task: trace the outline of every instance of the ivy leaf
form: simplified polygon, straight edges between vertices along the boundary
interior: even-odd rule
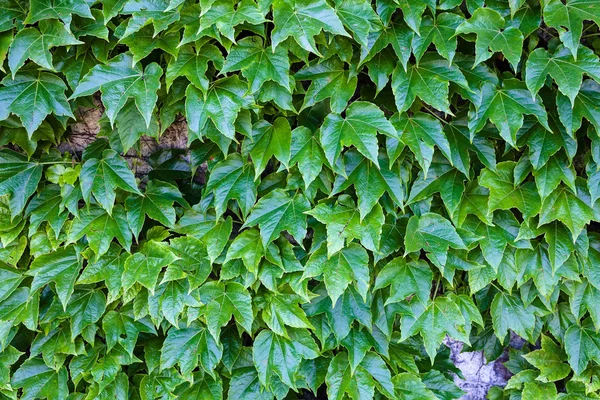
[[[515,147],[518,130],[523,126],[523,115],[533,115],[544,128],[551,132],[548,122],[546,111],[541,105],[540,97],[532,98],[531,93],[513,82],[505,83],[504,87],[499,89],[490,83],[485,83],[481,89],[481,96],[475,104],[475,109],[469,112],[469,128],[472,136],[481,131],[485,126],[488,119],[497,127],[503,139],[507,141],[511,146]]]
[[[19,31],[15,36],[10,47],[8,57],[8,64],[12,74],[12,78],[15,79],[17,72],[24,64],[26,60],[30,59],[43,68],[54,71],[53,60],[50,49],[54,47],[61,46],[78,45],[83,43],[75,38],[65,27],[65,26],[56,20],[39,21],[39,30],[33,27],[26,28]]]
[[[323,30],[336,35],[349,36],[345,30],[341,21],[331,7],[323,0],[275,0],[273,3],[273,19],[275,27],[271,38],[273,51],[275,51],[279,44],[291,36],[304,50],[320,55],[314,40],[314,36],[318,34]]]
[[[438,267],[443,268],[447,260],[449,247],[457,249],[466,249],[465,244],[450,222],[440,215],[432,213],[427,213],[419,217],[415,216],[411,217],[406,228],[405,245],[405,252],[406,254],[424,249],[429,257]]]
[[[161,67],[155,63],[151,63],[143,69],[139,64],[135,65],[132,57],[125,52],[111,60],[105,65],[96,65],[83,77],[71,96],[71,99],[91,95],[100,90],[106,105],[106,114],[113,125],[118,113],[125,105],[129,98],[133,98],[138,109],[146,122],[146,127],[150,126],[151,119],[158,97],[157,92],[160,87],[160,78],[163,72]]]
[[[31,286],[31,291],[34,292],[51,282],[55,282],[56,291],[62,305],[65,310],[74,290],[74,285],[82,265],[78,252],[73,246],[59,248],[51,253],[39,256],[33,260],[26,274],[34,277]]]
[[[552,339],[544,335],[542,337],[541,344],[542,348],[527,354],[523,356],[527,361],[540,370],[540,376],[536,379],[546,382],[552,382],[563,379],[569,374],[570,370],[569,366],[564,362],[566,355],[563,349],[554,343]]]
[[[8,75],[1,81],[0,92],[0,120],[6,120],[11,113],[18,116],[27,132],[29,140],[33,138],[33,134],[42,124],[49,113],[58,116],[75,118],[65,95],[66,85],[57,75],[41,72],[23,72],[13,75],[12,80]],[[36,107],[31,107],[31,103],[35,103]]]
[[[355,40],[363,47],[368,47],[368,36],[371,31],[376,31],[381,24],[381,22],[379,18],[372,8],[371,4],[363,0],[338,0],[336,3],[336,7],[335,12],[342,22],[354,35]]]
[[[335,254],[328,256],[326,246],[322,246],[313,253],[307,263],[305,269],[302,279],[314,277],[318,276],[322,274],[328,293],[332,301],[333,306],[335,306],[339,297],[344,293],[349,284],[355,281],[359,293],[366,299],[367,291],[369,286],[368,255],[362,246],[355,244],[351,244]]]
[[[252,93],[257,92],[266,81],[274,81],[292,93],[292,81],[289,74],[290,67],[287,49],[283,46],[274,47],[274,51],[264,47],[262,39],[257,36],[243,38],[235,45],[229,53],[221,71],[224,74],[233,71],[237,71],[241,70],[243,76],[247,78],[250,84],[250,90]]]
[[[88,204],[93,194],[97,202],[111,215],[116,196],[116,187],[131,193],[142,195],[137,186],[135,178],[124,159],[117,154],[114,150],[109,149],[102,152],[102,159],[92,158],[86,161],[82,167],[80,174],[80,181],[83,197]]]
[[[569,363],[575,374],[580,375],[591,361],[599,362],[600,358],[600,337],[595,329],[592,320],[588,319],[583,321],[582,325],[573,324],[566,330],[564,339],[565,345],[565,350],[567,354]]]
[[[208,328],[213,337],[219,337],[220,328],[226,325],[230,320],[233,315],[237,323],[247,332],[251,332],[252,324],[254,317],[252,307],[252,300],[249,293],[241,284],[234,282],[228,282],[226,283],[213,281],[205,284],[200,288],[200,296],[202,303],[206,304],[206,319]]]
[[[344,155],[344,160],[347,178],[345,179],[338,175],[332,189],[332,195],[340,192],[346,189],[353,184],[358,198],[358,206],[361,220],[370,212],[383,194],[387,192],[397,205],[403,205],[403,194],[404,190],[399,171],[388,166],[388,161],[381,153],[379,159],[382,168],[377,168],[374,164],[355,151],[349,150]]]
[[[131,15],[124,33],[123,38],[137,32],[143,27],[151,23],[154,28],[154,36],[167,28],[172,23],[176,21],[180,18],[178,10],[174,9],[169,10],[169,0],[128,0],[122,7],[120,11],[121,14]]]
[[[325,204],[321,204],[306,213],[314,217],[320,222],[326,225],[327,235],[328,258],[343,248],[346,240],[350,241],[354,239],[359,239],[364,247],[372,251],[376,251],[378,249],[381,237],[382,228],[385,221],[381,206],[377,204],[373,207],[372,211],[361,221],[359,216],[359,212],[353,203],[346,198],[342,198],[340,202],[331,207]]]
[[[24,156],[7,148],[0,151],[0,195],[8,195],[11,218],[13,218],[22,212],[28,200],[36,190],[42,175],[43,166],[35,162],[31,162]]]
[[[435,400],[439,398],[430,390],[426,386],[419,377],[409,373],[400,373],[393,378],[393,382],[396,393],[398,397],[408,400]]]
[[[128,254],[121,251],[120,246],[112,243],[107,252],[95,260],[89,260],[85,268],[77,280],[76,284],[90,284],[104,281],[108,291],[108,297],[107,301],[110,303],[117,298],[121,289],[121,277],[123,273],[125,264]]]
[[[531,306],[525,306],[521,299],[509,294],[500,292],[495,295],[491,305],[491,312],[494,332],[500,341],[503,341],[509,329],[513,331],[522,337],[532,339],[536,319]]]
[[[423,261],[413,261],[407,262],[401,257],[397,257],[385,265],[383,269],[378,273],[373,290],[377,290],[385,287],[390,286],[390,295],[386,300],[385,305],[403,301],[409,296],[414,294],[422,303],[426,303],[430,296],[433,274],[428,264]]]
[[[173,228],[175,224],[176,216],[173,205],[175,201],[184,206],[189,206],[182,196],[179,190],[176,186],[160,181],[153,180],[149,182],[142,197],[135,196],[131,196],[126,200],[127,220],[136,238],[137,238],[144,224],[146,215],[165,226]]]
[[[452,114],[448,97],[449,93],[449,83],[453,82],[468,91],[471,90],[461,70],[454,64],[449,65],[448,61],[432,53],[424,55],[418,65],[408,65],[406,71],[399,63],[396,67],[392,75],[392,88],[395,98],[395,103],[399,112],[407,111],[412,105],[418,96],[422,101],[436,109],[448,114]]]
[[[486,187],[490,190],[490,195],[488,203],[488,212],[492,212],[496,210],[506,210],[516,208],[523,213],[525,218],[535,215],[540,211],[541,201],[537,191],[533,182],[527,182],[521,185],[516,185],[514,176],[516,163],[509,161],[498,163],[495,171],[487,169],[482,170],[479,180],[480,185]]]
[[[397,137],[396,129],[392,125],[385,117],[382,111],[374,105],[366,102],[353,102],[348,108],[345,119],[336,114],[328,115],[321,128],[321,142],[327,159],[331,165],[334,165],[340,154],[344,146],[355,146],[359,152],[369,159],[378,167],[378,156],[377,131],[391,137]]]
[[[400,134],[400,140],[407,145],[416,158],[423,170],[424,176],[427,177],[429,168],[433,159],[434,149],[436,145],[448,160],[452,160],[452,156],[450,148],[450,144],[442,129],[440,122],[430,115],[419,112],[411,116],[405,113],[393,115],[391,122]]]
[[[30,2],[30,6],[29,13],[25,21],[26,24],[30,25],[42,20],[51,19],[59,19],[63,21],[68,30],[72,19],[72,13],[84,18],[94,19],[90,9],[87,3],[80,3],[74,0],[35,0]]]
[[[457,39],[455,35],[456,28],[465,20],[461,16],[451,13],[442,13],[437,15],[435,21],[429,17],[425,17],[421,20],[421,24],[419,29],[420,35],[413,36],[412,41],[412,45],[413,53],[417,62],[422,58],[431,43],[435,44],[438,53],[444,58],[448,60],[451,65],[457,48]]]
[[[147,288],[153,295],[158,277],[163,268],[177,260],[177,256],[164,244],[151,241],[145,244],[142,251],[131,255],[125,262],[123,274],[121,278],[124,291],[127,290],[137,283]]]
[[[490,58],[495,52],[501,52],[508,60],[515,71],[520,60],[524,40],[523,35],[519,29],[511,26],[507,26],[504,18],[496,11],[490,8],[478,8],[469,19],[457,27],[456,34],[475,33],[477,36],[475,52],[475,61],[474,66]]]
[[[248,141],[250,149],[249,153],[255,165],[255,175],[257,179],[265,169],[270,159],[274,156],[287,168],[290,159],[291,143],[292,137],[291,128],[287,119],[280,117],[271,124],[265,121],[259,122],[253,126],[252,132],[251,143]]]
[[[423,12],[425,11],[426,7],[430,7],[432,11],[436,8],[435,3],[430,0],[401,0],[397,2],[402,11],[404,20],[409,27],[418,35],[420,35],[419,27]]]
[[[298,242],[301,243],[306,235],[306,217],[304,213],[310,210],[310,204],[304,195],[298,194],[291,198],[284,190],[276,189],[260,199],[254,207],[245,222],[242,228],[254,226],[258,224],[260,229],[262,241],[265,248],[285,230]]]
[[[253,349],[253,359],[258,372],[258,376],[262,384],[268,388],[272,386],[273,380],[273,376],[277,376],[283,383],[292,388],[296,388],[293,378],[299,367],[302,359],[313,359],[319,356],[319,351],[316,344],[308,332],[304,330],[296,330],[290,331],[291,335],[291,340],[275,334],[269,330],[264,330],[259,333],[255,339]]]
[[[232,0],[225,0],[214,3],[209,7],[205,7],[206,11],[202,12],[198,32],[198,38],[200,38],[208,31],[212,31],[216,27],[219,32],[232,42],[235,43],[235,27],[246,22],[253,25],[263,24],[265,22],[264,13],[253,0],[242,0],[238,3]]]
[[[186,99],[185,112],[188,119],[188,128],[199,138],[204,130],[208,120],[210,119],[221,134],[230,139],[235,139],[235,128],[234,124],[239,113],[242,108],[249,108],[253,101],[252,95],[247,94],[248,89],[247,84],[243,83],[236,75],[213,82],[205,95],[198,89],[190,84],[186,91]],[[193,140],[190,135],[189,142]]]
[[[326,161],[325,155],[322,148],[317,135],[313,135],[309,129],[301,126],[293,130],[291,134],[291,145],[289,165],[292,166],[297,163],[305,185],[305,189],[309,187],[312,182],[318,177]]]
[[[600,23],[600,15],[593,5],[590,8],[590,3],[584,0],[567,0],[565,4],[559,0],[549,0],[545,5],[543,11],[544,20],[547,25],[558,30],[561,42],[570,50],[574,57],[577,57],[578,50],[581,37],[584,20],[591,20]]]
[[[130,228],[127,223],[127,219],[125,211],[121,205],[117,205],[112,214],[108,214],[104,209],[97,207],[91,207],[81,210],[78,216],[71,225],[67,235],[67,241],[70,243],[78,241],[85,235],[90,247],[95,254],[97,259],[108,251],[110,244],[115,237],[128,252],[132,244]]]
[[[534,97],[544,84],[546,80],[547,74],[551,76],[557,84],[559,91],[570,99],[572,105],[574,105],[576,96],[581,86],[584,73],[596,80],[600,80],[600,62],[595,54],[590,50],[582,46],[579,47],[577,56],[575,59],[568,48],[560,47],[551,55],[544,49],[536,49],[529,55],[526,66],[526,84]]]
[[[51,399],[67,398],[69,393],[68,382],[68,373],[66,367],[60,367],[57,371],[47,366],[42,359],[38,357],[34,357],[24,362],[14,374],[11,380],[11,384],[14,388],[23,390],[22,399],[31,399],[43,397]]]
[[[195,324],[187,328],[179,329],[174,328],[170,329],[161,349],[160,364],[162,370],[178,365],[183,376],[191,376],[192,372],[200,365],[204,371],[214,377],[214,370],[220,361],[222,356],[222,347],[205,328]]]
[[[311,84],[305,94],[303,103],[301,110],[308,108],[330,97],[330,106],[333,113],[340,113],[345,109],[357,86],[357,77],[351,76],[349,71],[344,66],[343,62],[336,58],[331,58],[323,62],[306,66],[295,74],[294,78],[301,81],[310,80]]]
[[[208,63],[212,62],[217,69],[222,69],[224,60],[221,51],[215,46],[211,44],[205,44],[195,51],[191,46],[184,46],[178,51],[177,55],[169,60],[166,70],[165,78],[167,90],[169,90],[176,78],[183,76],[187,78],[195,87],[205,92],[209,89],[210,82],[206,75],[208,68]]]
[[[353,375],[346,352],[339,352],[332,360],[329,365],[326,378],[327,390],[328,398],[338,400],[343,399],[346,393],[352,398],[358,399],[365,398],[373,398],[375,389],[375,382],[373,378],[365,369],[358,367]]]
[[[581,232],[594,216],[594,211],[589,205],[568,189],[561,186],[549,195],[543,202],[540,214],[539,225],[545,224],[555,220],[558,220],[564,223],[570,231],[573,237],[574,242]]]
[[[446,297],[437,297],[431,302],[406,333],[403,332],[401,341],[419,332],[423,339],[426,351],[430,358],[432,365],[437,353],[437,349],[447,335],[469,344],[469,339],[464,326],[465,320],[458,306],[450,299]]]
[[[127,45],[133,56],[133,66],[148,56],[155,50],[159,49],[172,56],[177,57],[178,51],[178,45],[180,41],[180,35],[177,33],[167,33],[159,35],[154,35],[151,27],[147,26],[134,35],[125,37],[121,39],[120,43]]]
[[[558,92],[556,100],[559,118],[570,136],[574,138],[574,133],[580,129],[584,117],[593,125],[597,132],[600,132],[600,110],[597,105],[600,98],[600,85],[596,82],[592,80],[585,80],[573,102],[567,97]]]
[[[215,208],[216,216],[220,217],[225,210],[229,200],[236,199],[243,214],[247,215],[256,201],[257,191],[251,164],[244,163],[239,154],[235,153],[230,155],[224,160],[218,163],[210,172],[209,178],[206,187],[206,192],[213,192],[215,197]]]
[[[297,303],[302,303],[302,297],[288,293],[282,293],[280,294],[267,296],[267,305],[262,312],[262,318],[270,329],[277,334],[289,338],[286,326],[294,328],[315,329],[307,318],[305,313]]]

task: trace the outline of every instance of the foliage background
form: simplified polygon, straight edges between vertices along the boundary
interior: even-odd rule
[[[454,399],[464,394],[452,381],[457,370],[443,341],[447,336],[465,344],[465,350],[481,350],[489,362],[507,353],[511,332],[528,342],[519,349],[510,348],[505,366],[513,375],[505,388],[492,388],[489,398],[597,398],[599,393],[600,333],[599,159],[600,1],[367,0],[170,0],[0,0],[0,280],[0,397],[11,399],[171,399],[264,399],[327,398]],[[73,132],[81,131],[81,114],[90,110],[100,115],[100,131],[84,149],[73,145]],[[187,143],[164,149],[154,144],[187,127]]]

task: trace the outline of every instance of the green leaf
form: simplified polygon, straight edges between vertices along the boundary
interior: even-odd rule
[[[72,19],[72,13],[84,18],[94,19],[94,18],[87,3],[81,3],[74,0],[35,0],[30,2],[30,6],[29,13],[25,21],[25,23],[30,25],[42,20],[49,19],[59,19],[63,21],[68,30]]]
[[[267,296],[267,305],[262,312],[262,318],[270,329],[276,334],[289,338],[288,332],[285,326],[294,328],[315,329],[307,318],[304,311],[299,307],[298,303],[302,303],[302,297],[288,293],[281,293]]]
[[[336,114],[328,115],[321,128],[321,142],[327,159],[331,166],[335,164],[344,146],[355,146],[358,151],[378,166],[378,155],[377,132],[382,133],[390,137],[398,137],[396,130],[392,125],[385,117],[382,111],[374,105],[366,102],[354,102],[348,107],[345,119]]]
[[[267,81],[272,81],[277,83],[291,92],[293,80],[290,79],[289,71],[290,67],[287,49],[283,46],[274,46],[274,51],[265,47],[262,40],[257,36],[243,38],[235,45],[229,53],[221,71],[223,74],[234,71],[241,71],[243,76],[249,81],[250,91],[253,93],[259,90],[262,85]]]
[[[124,269],[125,262],[128,256],[126,252],[121,252],[121,248],[115,244],[111,244],[107,252],[101,256],[96,260],[89,260],[85,268],[77,280],[77,284],[89,284],[104,281],[108,291],[108,301],[109,303],[118,297],[121,290],[121,279]]]
[[[595,329],[593,324],[590,319],[583,321],[581,326],[576,324],[572,325],[566,330],[564,340],[566,353],[568,357],[568,361],[575,374],[580,375],[591,361],[599,362],[600,358],[600,337]]]
[[[204,371],[214,377],[214,370],[220,361],[222,356],[222,347],[212,336],[207,329],[196,325],[187,328],[179,329],[174,328],[170,329],[161,349],[160,364],[163,370],[178,364],[181,372],[185,376],[190,376],[192,372],[200,365]]]
[[[185,113],[188,119],[188,127],[197,138],[201,138],[201,134],[204,130],[208,120],[210,119],[219,132],[226,137],[230,139],[235,139],[235,128],[234,124],[241,109],[250,107],[253,102],[252,96],[247,94],[248,88],[247,84],[240,81],[236,74],[213,82],[205,94],[195,87],[191,85],[187,87],[186,94]],[[188,142],[192,141],[193,137],[190,135]]]
[[[427,177],[429,168],[432,162],[435,145],[450,160],[452,159],[449,141],[443,132],[440,122],[431,115],[419,112],[410,116],[406,113],[396,114],[393,116],[391,121],[400,134],[400,140],[407,145],[416,158],[423,170],[424,176]]]
[[[594,216],[594,212],[592,208],[575,194],[565,187],[561,186],[549,195],[544,201],[540,214],[539,225],[545,224],[555,220],[563,222],[570,231],[573,236],[573,241],[575,241],[581,232]]]
[[[322,148],[317,135],[313,135],[309,129],[301,126],[293,130],[291,134],[291,145],[289,165],[292,166],[297,163],[305,185],[305,189],[309,187],[312,182],[318,177],[326,161],[325,155]]]
[[[312,254],[305,267],[302,279],[314,277],[322,275],[328,293],[331,298],[333,306],[335,306],[339,297],[342,295],[350,283],[355,282],[358,291],[366,302],[366,297],[370,279],[368,267],[369,260],[368,255],[362,246],[355,244],[351,244],[335,254],[328,256],[327,249],[323,245]]]
[[[178,53],[178,45],[180,41],[180,36],[178,33],[174,33],[155,35],[151,27],[147,26],[134,35],[123,38],[120,42],[123,44],[127,45],[133,56],[133,66],[150,55],[153,51],[158,49],[162,50],[166,53],[176,57]]]
[[[523,356],[527,361],[540,370],[540,376],[536,379],[544,382],[552,382],[563,379],[570,373],[570,367],[565,363],[566,355],[562,348],[556,345],[552,339],[544,335],[542,337],[541,344],[542,348],[527,354]]]
[[[124,290],[131,288],[136,282],[148,289],[153,295],[158,277],[163,268],[177,260],[177,256],[164,244],[150,241],[146,243],[142,251],[134,254],[127,258],[124,267],[124,271],[121,279]]]
[[[476,56],[474,66],[489,59],[495,52],[501,52],[508,60],[511,64],[514,70],[516,70],[521,57],[524,37],[520,30],[511,26],[507,26],[504,18],[496,11],[490,8],[478,8],[469,19],[457,27],[456,34],[475,33],[477,37],[475,51]]]
[[[392,76],[392,89],[394,94],[396,106],[399,112],[407,111],[418,97],[425,103],[438,110],[448,114],[453,114],[450,110],[449,93],[450,82],[455,83],[466,90],[471,91],[465,77],[459,68],[433,53],[429,53],[422,57],[418,65],[408,65],[406,71],[399,63],[396,67]]]
[[[91,95],[98,91],[101,91],[106,107],[106,114],[113,125],[118,113],[125,105],[129,98],[133,98],[138,109],[146,122],[146,126],[150,127],[151,117],[158,98],[157,92],[160,87],[160,78],[163,72],[161,67],[155,63],[148,64],[144,69],[139,65],[135,65],[132,57],[127,54],[123,53],[109,61],[106,65],[96,65],[83,77],[71,96],[73,98]]]
[[[314,36],[318,34],[323,30],[331,33],[337,35],[349,36],[343,27],[342,22],[331,7],[323,0],[275,0],[273,3],[273,19],[275,27],[271,36],[273,52],[285,39],[291,36],[304,50],[320,55],[314,40]]]
[[[12,74],[12,78],[15,79],[17,73],[28,59],[48,70],[55,71],[53,64],[53,58],[50,49],[59,46],[78,45],[83,43],[78,40],[57,20],[39,21],[39,30],[33,27],[26,28],[19,31],[15,36],[10,47],[8,57],[8,64]]]
[[[283,383],[292,388],[295,388],[294,377],[300,365],[301,359],[313,359],[319,356],[319,350],[314,340],[306,330],[290,330],[291,340],[275,334],[269,330],[263,330],[257,336],[254,341],[253,350],[253,357],[260,381],[264,385],[268,388],[272,386],[273,378],[276,375]]]
[[[304,213],[310,210],[310,204],[306,198],[301,194],[290,197],[284,190],[276,189],[260,199],[254,207],[245,222],[243,227],[250,227],[258,224],[260,229],[263,246],[266,248],[268,244],[277,238],[282,231],[287,231],[297,242],[301,243],[306,235],[306,217]]]
[[[7,76],[1,81],[0,92],[0,120],[6,120],[11,113],[18,116],[27,132],[29,139],[33,139],[33,134],[42,124],[48,115],[52,114],[59,116],[75,118],[67,101],[65,94],[67,87],[57,75],[41,72],[25,72],[14,74],[12,78]],[[36,107],[30,107],[33,102]]]
[[[51,282],[55,283],[56,292],[63,307],[66,308],[69,301],[74,290],[74,285],[82,265],[79,254],[74,246],[60,248],[49,254],[42,255],[34,259],[29,269],[26,274],[34,277],[31,286],[31,292],[36,291]]]
[[[426,251],[430,260],[439,267],[443,269],[447,260],[449,247],[456,249],[466,249],[465,244],[450,222],[438,214],[431,213],[427,213],[419,217],[415,216],[411,217],[406,228],[405,245],[405,254],[417,251],[422,249]]]
[[[593,125],[597,132],[600,132],[600,110],[597,105],[600,98],[600,86],[597,82],[590,80],[585,80],[573,102],[567,97],[558,92],[556,100],[559,118],[570,136],[574,138],[574,133],[579,130],[582,124],[582,120],[584,117]]]
[[[409,296],[414,294],[422,303],[426,303],[430,297],[432,285],[433,274],[428,264],[423,261],[411,261],[407,262],[403,257],[397,257],[385,265],[383,269],[378,273],[373,290],[377,290],[385,287],[390,286],[390,295],[386,300],[385,305],[405,300]]]
[[[165,76],[167,90],[170,89],[174,81],[179,77],[184,76],[197,88],[205,92],[209,89],[210,82],[206,75],[208,68],[208,63],[211,61],[216,68],[222,69],[224,60],[221,51],[215,46],[211,44],[205,44],[195,51],[191,46],[185,46],[180,49],[175,57],[171,58],[168,63]]]
[[[206,319],[208,328],[213,337],[218,337],[220,328],[226,325],[230,320],[233,315],[237,323],[247,332],[251,332],[252,324],[254,317],[252,307],[250,294],[241,284],[234,282],[225,283],[213,281],[205,284],[200,288],[200,296],[202,303],[206,304]]]
[[[462,342],[469,343],[469,338],[465,331],[465,320],[458,306],[450,299],[446,297],[438,297],[429,303],[423,313],[417,319],[407,332],[402,332],[402,341],[419,332],[423,339],[425,348],[433,364],[439,346],[447,335]]]
[[[126,161],[113,150],[108,149],[103,152],[101,159],[96,158],[92,158],[86,161],[82,167],[80,174],[80,178],[81,190],[86,203],[90,203],[92,193],[97,202],[111,215],[116,197],[116,187],[131,193],[142,195],[137,186],[135,177],[129,168]]]
[[[67,383],[68,379],[68,373],[65,367],[55,370],[47,366],[41,358],[35,357],[24,362],[14,374],[11,380],[11,384],[14,388],[23,390],[22,396],[19,398],[29,400],[39,398],[56,399],[67,398],[69,391]]]
[[[254,125],[252,131],[252,136],[248,142],[250,149],[249,153],[254,163],[255,169],[255,176],[257,179],[265,169],[270,159],[274,156],[286,167],[288,166],[291,154],[291,145],[292,135],[290,126],[287,119],[280,117],[275,120],[272,125],[264,120]]]
[[[67,235],[67,240],[69,243],[76,242],[85,235],[90,247],[96,255],[96,260],[108,251],[112,241],[115,237],[128,252],[132,243],[131,232],[127,222],[127,217],[125,211],[121,205],[117,205],[114,209],[112,215],[107,213],[104,209],[97,207],[91,207],[81,210],[78,217],[73,220]]]
[[[336,400],[343,400],[346,394],[352,398],[356,399],[369,398],[374,398],[375,382],[373,378],[365,369],[359,367],[353,375],[346,352],[339,352],[330,362],[326,377],[327,391],[328,398]]]
[[[521,185],[516,184],[514,175],[516,164],[515,162],[506,161],[498,164],[495,171],[488,169],[482,170],[479,180],[480,185],[486,187],[490,190],[490,194],[488,204],[488,212],[490,213],[496,210],[506,210],[516,208],[523,213],[524,218],[533,216],[540,212],[541,202],[540,198],[533,182],[527,182]]]
[[[413,52],[417,62],[422,58],[431,43],[435,44],[437,50],[440,55],[452,63],[457,47],[457,39],[455,35],[456,28],[465,20],[461,16],[451,13],[442,13],[437,15],[435,21],[429,17],[425,17],[421,20],[421,24],[419,29],[420,35],[413,36],[412,43]]]
[[[0,151],[0,195],[8,195],[9,199],[10,213],[12,218],[21,213],[25,206],[27,201],[36,190],[42,175],[43,166],[35,162],[31,162],[24,156],[7,148]]]
[[[469,111],[469,128],[472,137],[483,129],[488,119],[495,125],[500,132],[501,137],[515,148],[518,130],[523,126],[523,115],[534,115],[539,122],[545,128],[550,131],[548,123],[546,111],[541,105],[541,99],[539,97],[532,98],[531,93],[514,82],[510,82],[510,84],[505,83],[504,87],[499,89],[490,83],[485,83],[481,89],[481,95],[475,104],[475,109]]]
[[[176,216],[173,205],[175,201],[182,205],[187,205],[187,202],[183,199],[179,190],[176,186],[163,182],[154,180],[149,182],[142,197],[134,196],[128,197],[125,204],[127,211],[127,220],[134,234],[137,238],[144,224],[145,216],[147,216],[167,227],[173,228],[175,224]]]
[[[323,62],[311,65],[307,65],[295,74],[294,79],[302,81],[307,80],[312,81],[304,96],[304,100],[301,109],[301,111],[316,104],[330,97],[330,106],[333,113],[340,113],[345,109],[357,86],[357,78],[352,76],[339,59],[334,57]]]
[[[502,292],[498,292],[494,297],[491,306],[491,312],[494,332],[500,341],[503,341],[509,329],[513,331],[520,336],[531,340],[533,336],[533,331],[535,327],[535,318],[533,307],[524,305],[521,299],[509,294]]]
[[[403,206],[403,197],[404,189],[399,170],[395,168],[389,168],[387,159],[380,153],[379,161],[382,168],[377,168],[373,163],[365,158],[356,151],[350,150],[344,154],[344,160],[347,178],[345,179],[339,175],[337,176],[332,189],[332,195],[347,189],[350,185],[354,186],[358,199],[358,207],[361,219],[367,215],[379,201],[380,197],[387,192],[396,205]]]
[[[359,239],[364,247],[372,251],[376,251],[379,247],[382,229],[384,222],[384,217],[381,206],[377,204],[367,216],[361,221],[359,216],[359,212],[348,198],[343,198],[332,207],[325,204],[321,204],[306,213],[313,216],[320,222],[326,225],[327,233],[327,250],[328,258],[343,248],[345,241],[351,242],[354,239]]]
[[[577,57],[578,50],[582,32],[583,20],[591,20],[600,23],[600,14],[595,6],[597,3],[584,0],[567,0],[565,4],[559,0],[549,0],[545,5],[543,12],[544,20],[547,25],[558,30],[561,42],[570,50],[574,57]]]
[[[338,0],[336,4],[335,14],[339,17],[343,24],[352,32],[355,39],[361,46],[366,47],[368,46],[368,37],[370,32],[378,30],[381,21],[373,9],[370,3],[364,0]]]
[[[244,215],[248,214],[256,201],[257,193],[256,184],[254,181],[254,174],[252,170],[252,166],[244,162],[239,154],[235,153],[230,155],[224,160],[218,163],[210,172],[209,178],[206,187],[206,192],[214,192],[215,202],[215,208],[216,216],[220,217],[226,209],[229,200],[235,199]]]
[[[419,377],[409,373],[400,373],[393,378],[393,382],[396,395],[400,398],[408,400],[435,400],[439,398],[430,390],[426,386]]]
[[[560,47],[551,55],[544,49],[536,49],[529,55],[526,66],[526,84],[534,97],[545,83],[547,75],[551,76],[557,84],[559,91],[570,99],[573,106],[582,83],[584,73],[596,80],[600,80],[600,62],[595,54],[590,50],[582,46],[578,50],[576,59],[567,48]]]

